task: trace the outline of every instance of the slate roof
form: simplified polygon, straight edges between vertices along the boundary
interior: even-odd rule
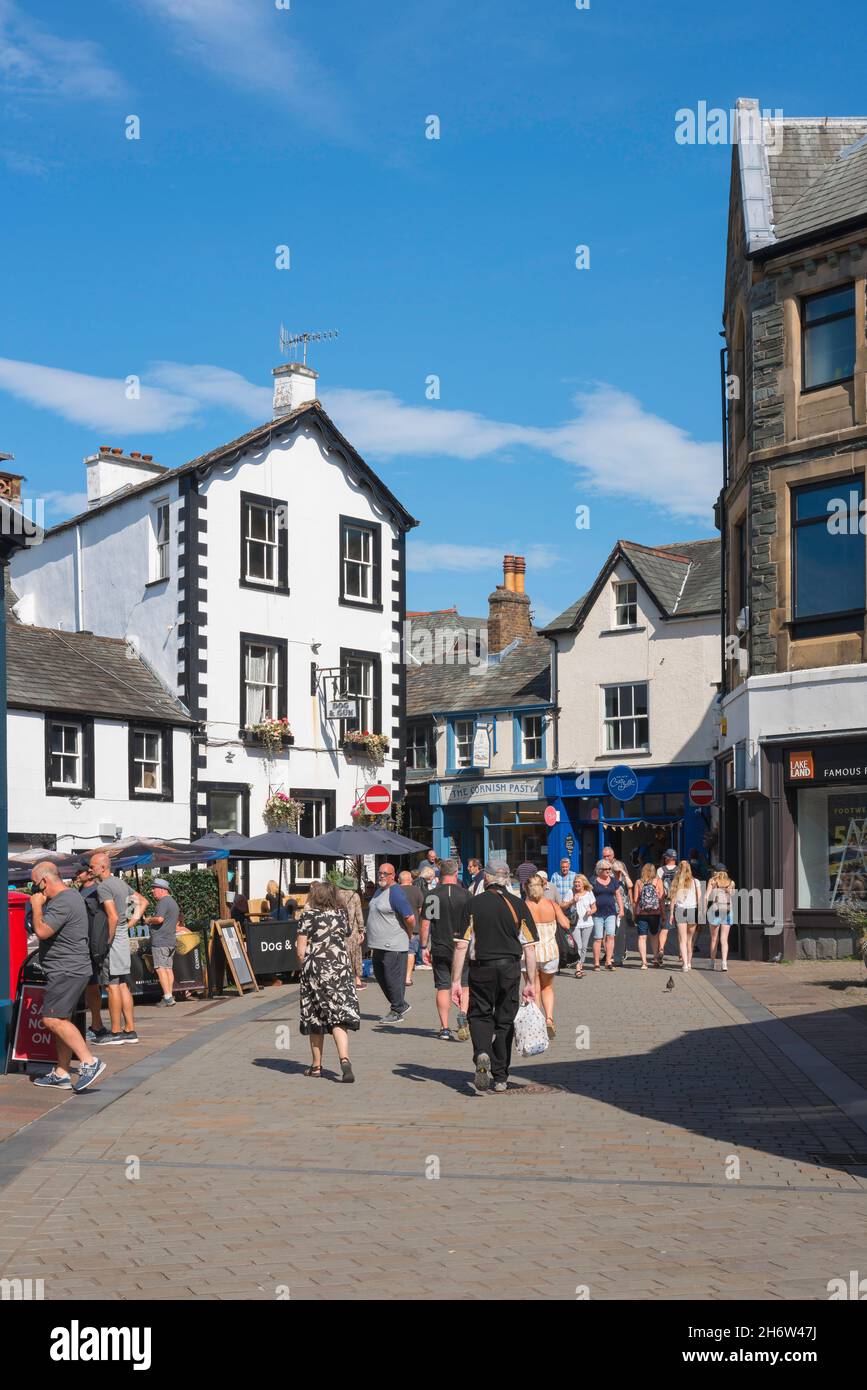
[[[649,547],[625,540],[618,541],[601,570],[592,588],[541,631],[550,634],[579,628],[595,602],[606,580],[620,559],[625,559],[664,617],[671,619],[692,617],[720,611],[720,571],[721,543],[719,538],[654,547]]]
[[[550,702],[550,670],[551,648],[547,640],[535,635],[522,640],[500,661],[490,660],[485,666],[441,663],[408,664],[406,670],[406,708],[408,717],[484,709],[520,707]],[[487,629],[487,620],[463,616],[451,610],[453,620],[448,626]],[[436,619],[440,615],[413,615],[413,624],[421,617]]]
[[[304,415],[309,415],[329,444],[345,454],[351,466],[370,483],[372,491],[378,496],[399,523],[407,530],[419,524],[406,510],[386,485],[339,431],[318,400],[314,400],[252,429],[240,436],[178,467],[161,471],[158,476],[109,496],[105,501],[46,530],[46,535],[52,535],[77,524],[118,504],[153,489],[163,489],[167,480],[195,471],[205,477],[216,464],[231,463],[247,449],[267,446],[273,440],[298,428]]]
[[[79,632],[64,632],[12,622],[7,626],[7,705],[11,708],[79,713],[122,719],[132,718],[190,727],[194,722],[184,707],[177,701],[141,657],[132,654],[123,640]]]
[[[782,241],[820,231],[828,226],[867,216],[867,120],[831,129],[809,125],[802,129],[796,122],[784,124],[782,149],[779,155],[769,159],[775,234]],[[795,143],[795,150],[786,163],[787,145]],[[775,166],[780,159],[786,166],[777,172]]]

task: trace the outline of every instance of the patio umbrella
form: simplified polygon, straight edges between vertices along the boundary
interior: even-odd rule
[[[331,852],[320,849],[320,841],[308,838],[287,830],[277,830],[263,833],[247,839],[245,848],[232,849],[232,857],[237,858],[251,857],[262,858],[296,858],[309,859],[325,857],[337,857],[337,852]]]
[[[7,871],[7,881],[13,883],[25,883],[30,881],[33,869],[37,863],[46,862],[54,863],[62,879],[71,879],[84,865],[82,860],[75,854],[38,849],[18,852],[9,857]]]
[[[224,832],[210,831],[193,841],[191,847],[198,850],[224,849],[233,858],[236,847],[246,847],[249,843],[249,837],[234,831]]]
[[[309,843],[314,847],[316,852],[311,857],[330,855],[341,857],[355,857],[367,854],[405,854],[428,849],[423,843],[375,826],[358,826],[346,825],[325,833]]]

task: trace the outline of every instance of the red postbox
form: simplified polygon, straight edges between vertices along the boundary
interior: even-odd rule
[[[14,1001],[16,997],[20,970],[27,956],[27,931],[25,923],[25,909],[29,899],[29,895],[10,889],[8,895],[9,945],[9,982],[8,997]]]

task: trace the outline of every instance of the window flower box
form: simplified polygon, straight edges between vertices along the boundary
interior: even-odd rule
[[[266,719],[257,724],[243,730],[244,740],[259,743],[265,749],[267,756],[272,757],[284,747],[291,746],[295,741],[287,718],[280,719]]]
[[[341,741],[341,746],[346,754],[357,754],[365,756],[375,763],[381,764],[390,750],[390,739],[386,734],[354,730],[347,733]]]

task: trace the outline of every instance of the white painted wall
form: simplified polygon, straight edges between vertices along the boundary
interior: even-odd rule
[[[858,664],[750,677],[726,697],[722,706],[728,730],[720,738],[720,751],[726,751],[745,738],[756,743],[761,738],[788,734],[841,732],[863,728],[867,697],[867,664]]]
[[[177,689],[177,643],[178,547],[178,483],[176,478],[153,490],[87,516],[82,522],[45,538],[42,544],[17,553],[11,569],[12,586],[19,596],[34,595],[26,615],[34,625],[72,630],[88,630],[102,636],[131,638],[173,694]],[[171,517],[170,575],[166,581],[150,584],[152,503],[161,496],[170,499]],[[77,589],[80,595],[78,612],[76,598]]]
[[[634,575],[622,561],[600,594],[579,633],[558,635],[558,670],[560,709],[559,756],[561,768],[606,768],[625,760],[635,767],[705,762],[714,757],[717,732],[714,708],[720,674],[720,623],[718,617],[668,621],[662,618],[646,590],[638,584],[638,629],[602,636],[614,629],[614,582],[634,580]],[[650,749],[649,753],[605,753],[603,739],[603,685],[645,681],[648,685]]]
[[[185,839],[189,834],[190,736],[185,729],[172,730],[174,802],[130,800],[128,792],[128,724],[101,719],[94,720],[94,797],[74,806],[70,797],[46,795],[44,715],[39,712],[9,710],[7,720],[8,756],[7,767],[10,834],[52,833],[58,837],[58,849],[69,848],[73,842],[100,844],[99,823],[112,822],[122,827],[122,833]]]
[[[339,727],[325,722],[323,699],[310,699],[310,666],[338,667],[341,647],[381,653],[382,665],[382,731],[391,734],[397,675],[392,624],[400,618],[397,595],[392,593],[393,542],[398,533],[367,490],[353,484],[340,458],[326,453],[317,431],[305,430],[259,454],[246,454],[233,468],[215,471],[201,488],[207,499],[207,625],[201,629],[207,637],[207,767],[199,772],[201,781],[247,783],[250,787],[250,834],[265,830],[260,814],[270,789],[311,788],[336,791],[336,824],[349,823],[351,809],[361,790],[376,780],[392,786],[393,758],[376,768],[366,759],[347,759],[337,746]],[[288,639],[288,714],[296,744],[269,762],[260,751],[239,744],[240,632]],[[263,495],[288,502],[289,562],[289,596],[240,587],[240,492]],[[340,515],[349,515],[378,523],[382,528],[382,612],[343,607],[339,602]],[[250,863],[250,881],[253,894],[275,874],[275,865]]]

